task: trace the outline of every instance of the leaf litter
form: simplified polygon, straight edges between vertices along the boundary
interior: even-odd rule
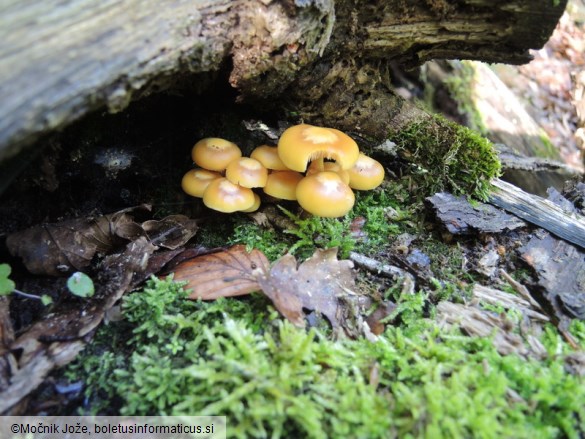
[[[277,260],[271,268],[267,259],[257,248],[248,253],[243,245],[237,245],[223,251],[195,258],[181,263],[174,270],[174,281],[187,281],[186,288],[191,289],[190,299],[214,300],[220,297],[229,297],[247,294],[257,291],[269,298],[277,310],[295,326],[302,327],[306,326],[304,310],[312,311],[325,316],[337,334],[344,332],[349,335],[356,335],[361,331],[369,331],[361,316],[372,304],[370,299],[356,292],[355,275],[352,262],[348,260],[337,260],[337,248],[322,250],[318,248],[311,257],[299,264],[294,256],[288,254]]]
[[[0,297],[0,414],[17,414],[26,409],[26,397],[42,383],[51,371],[72,361],[92,337],[95,330],[106,318],[111,319],[112,309],[121,297],[163,267],[182,251],[181,247],[197,232],[197,222],[181,215],[175,215],[159,220],[136,222],[131,213],[150,210],[149,206],[144,205],[97,217],[93,216],[49,224],[42,224],[7,236],[7,245],[12,254],[21,258],[26,268],[33,274],[58,277],[74,270],[89,272],[95,285],[95,294],[88,298],[63,295],[34,322],[25,323],[23,328],[14,328],[9,309],[12,296]],[[57,295],[59,280],[52,282]],[[27,302],[20,302],[22,306],[27,306]]]

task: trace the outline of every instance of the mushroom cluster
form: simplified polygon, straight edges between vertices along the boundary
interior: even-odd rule
[[[278,141],[278,146],[263,145],[256,148],[249,157],[242,157],[242,152],[234,143],[218,138],[205,138],[196,143],[192,150],[192,160],[200,167],[187,172],[182,179],[182,188],[189,195],[201,198],[208,208],[227,213],[237,211],[254,212],[260,205],[260,196],[254,192],[253,188],[263,188],[264,193],[275,198],[298,201],[302,208],[314,215],[325,217],[340,217],[349,212],[354,205],[355,197],[352,190],[370,190],[380,185],[384,178],[384,169],[379,162],[361,153],[355,141],[339,130],[303,124],[286,129]]]

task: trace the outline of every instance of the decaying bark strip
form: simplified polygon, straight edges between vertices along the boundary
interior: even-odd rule
[[[575,213],[567,212],[552,202],[532,194],[527,193],[516,187],[499,179],[493,180],[494,190],[491,195],[489,202],[494,205],[508,211],[530,223],[535,224],[549,231],[557,236],[581,247],[585,249],[585,219],[581,216]]]

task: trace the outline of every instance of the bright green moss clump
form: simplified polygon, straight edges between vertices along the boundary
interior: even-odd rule
[[[553,329],[547,333],[546,346],[553,354],[548,360],[537,361],[514,356],[500,357],[489,339],[474,339],[452,331],[442,331],[422,317],[424,297],[415,294],[401,304],[398,327],[389,327],[377,343],[360,340],[333,341],[319,331],[297,329],[280,318],[261,295],[242,300],[232,299],[207,303],[184,300],[185,292],[171,281],[151,280],[144,290],[132,294],[125,299],[123,309],[127,320],[101,328],[96,339],[67,373],[73,379],[84,379],[93,411],[141,415],[153,414],[227,415],[228,437],[362,437],[373,438],[414,437],[550,438],[563,436],[577,438],[585,432],[585,386],[583,379],[566,373],[563,361],[564,343]],[[584,332],[581,325],[574,333],[581,343]]]
[[[417,175],[418,190],[425,196],[442,190],[446,190],[459,194],[467,194],[484,201],[489,197],[490,185],[490,180],[499,175],[501,166],[495,150],[490,142],[472,130],[449,121],[439,115],[432,118],[413,123],[396,132],[390,134],[390,139],[397,144],[403,156],[413,164],[413,174]]]

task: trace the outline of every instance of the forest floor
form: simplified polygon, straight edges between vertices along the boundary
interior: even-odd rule
[[[209,96],[155,96],[131,105],[124,114],[93,114],[62,133],[47,139],[47,148],[0,198],[0,261],[9,263],[13,272],[1,275],[15,282],[17,289],[40,298],[12,295],[0,298],[0,412],[18,414],[226,415],[229,437],[494,437],[578,437],[585,434],[585,308],[582,295],[555,290],[556,280],[542,260],[561,261],[554,267],[573,289],[585,285],[583,250],[488,204],[448,194],[416,194],[417,181],[407,164],[360,138],[357,143],[386,166],[387,180],[376,190],[357,193],[355,208],[343,219],[309,217],[295,203],[267,200],[256,214],[216,214],[180,190],[181,176],[191,167],[190,148],[199,139],[216,135],[236,142],[246,153],[283,128],[280,115],[262,114],[233,102],[234,96],[225,90],[210,90]],[[573,102],[571,73],[583,67],[583,19],[563,19],[550,42],[528,66],[497,69],[506,84],[530,106],[528,112],[543,127],[566,161],[576,168],[582,166],[574,133],[580,122]],[[259,285],[255,294],[205,301],[186,300],[189,292],[166,276],[170,272],[187,276],[195,269],[176,260],[195,257],[199,267],[192,285],[200,283],[201,269],[215,269],[233,287],[252,280]],[[67,283],[67,276],[48,275],[47,270],[66,265],[88,273],[96,286],[93,297],[79,297]],[[274,298],[272,291],[315,292],[300,318]],[[585,198],[577,192],[556,197],[554,201],[582,216]],[[5,241],[11,241],[25,258],[10,255]],[[36,248],[48,251],[38,259]],[[260,266],[266,279],[256,278]]]

